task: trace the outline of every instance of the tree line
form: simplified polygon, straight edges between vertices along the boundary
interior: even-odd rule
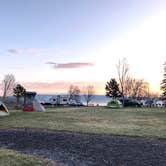
[[[118,75],[117,79],[113,78],[112,78],[107,82],[106,83],[105,88],[106,92],[106,96],[114,98],[122,97],[124,104],[124,99],[125,97],[129,97],[135,99],[154,96],[155,95],[151,93],[149,89],[149,83],[147,82],[143,79],[137,79],[131,76],[130,72],[130,68],[128,64],[126,59],[125,58],[121,60],[120,59],[116,66]],[[161,83],[162,97],[166,98],[166,61],[164,64],[164,78]]]

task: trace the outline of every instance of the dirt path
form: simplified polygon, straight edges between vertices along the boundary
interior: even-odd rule
[[[127,137],[99,135],[77,134],[72,133],[50,132],[42,131],[20,130],[0,130],[0,146],[19,151],[24,153],[31,154],[42,157],[46,158],[63,163],[68,166],[166,166],[166,140],[160,141],[156,139],[129,138]]]

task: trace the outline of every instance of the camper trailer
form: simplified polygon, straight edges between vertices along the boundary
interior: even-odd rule
[[[63,105],[78,106],[82,106],[83,105],[80,100],[80,99],[79,95],[77,98],[71,99],[70,99],[69,95],[56,95],[58,96],[53,96],[49,99],[48,103],[50,103],[50,104],[55,106],[56,105]]]
[[[52,96],[49,100],[49,102],[53,105],[68,105],[69,103],[69,96],[67,95],[58,95],[56,96]]]

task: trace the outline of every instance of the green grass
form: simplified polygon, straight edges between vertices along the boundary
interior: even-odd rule
[[[47,111],[42,113],[38,112],[30,112],[14,111],[10,111],[10,116],[6,117],[0,117],[0,129],[9,128],[20,128],[37,129],[41,129],[59,131],[66,131],[86,133],[110,134],[119,135],[137,136],[150,137],[155,137],[166,138],[166,109],[150,108],[143,108],[111,109],[99,107],[83,107],[81,108],[61,108],[47,109]]]
[[[0,166],[53,166],[53,165],[55,166],[55,164],[49,161],[37,158],[27,155],[16,152],[12,150],[8,150],[6,149],[0,148]]]

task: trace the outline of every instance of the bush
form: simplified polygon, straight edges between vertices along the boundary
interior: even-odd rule
[[[110,108],[121,108],[122,107],[122,103],[118,100],[116,99],[111,100],[109,103],[108,101],[107,107]]]

